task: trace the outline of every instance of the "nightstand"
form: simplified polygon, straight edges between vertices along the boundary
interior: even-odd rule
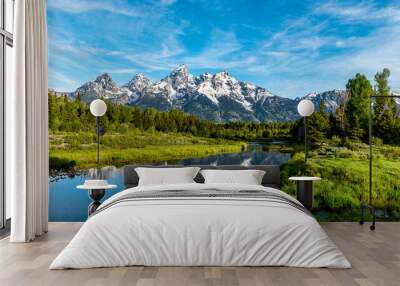
[[[303,204],[308,210],[311,210],[313,203],[313,197],[314,181],[321,180],[321,178],[319,177],[302,176],[299,176],[295,177],[290,177],[289,180],[296,181],[297,185],[297,200]]]
[[[100,200],[104,197],[105,193],[106,190],[110,189],[114,189],[118,186],[109,184],[106,180],[86,180],[84,184],[82,185],[77,186],[78,189],[83,189],[88,190],[89,197],[94,201],[88,206],[88,216],[89,216],[94,212],[97,210],[97,209],[101,204]]]

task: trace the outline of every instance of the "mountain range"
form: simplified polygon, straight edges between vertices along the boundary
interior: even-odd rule
[[[226,71],[219,72],[215,74],[206,73],[196,76],[190,74],[186,65],[180,65],[164,78],[157,82],[153,82],[141,73],[137,74],[127,83],[120,86],[106,73],[100,75],[94,80],[85,83],[74,92],[68,95],[73,98],[79,94],[84,101],[89,102],[97,98],[103,98],[108,99],[115,103],[136,106],[144,109],[152,107],[161,111],[165,111],[175,108],[207,120],[216,122],[241,121],[265,122],[278,121],[286,121],[298,119],[297,105],[300,100],[306,98],[312,100],[317,107],[323,99],[328,111],[333,112],[346,97],[346,92],[339,90],[334,90],[321,93],[311,93],[303,97],[291,99],[275,95],[266,89],[248,82],[240,81],[233,77]]]

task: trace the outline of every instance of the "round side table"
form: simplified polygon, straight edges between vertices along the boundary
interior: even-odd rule
[[[321,180],[321,178],[319,177],[302,176],[299,176],[295,177],[289,177],[289,180],[296,181],[297,185],[297,200],[303,204],[308,210],[311,210],[313,203],[313,197],[314,181]]]
[[[87,184],[85,181],[85,184],[77,186],[77,189],[83,189],[88,190],[89,197],[93,200],[89,205],[88,208],[88,216],[89,216],[94,212],[97,210],[97,209],[101,204],[100,200],[104,197],[105,193],[105,191],[109,189],[114,189],[118,187],[115,185],[107,184],[97,185],[91,184]]]

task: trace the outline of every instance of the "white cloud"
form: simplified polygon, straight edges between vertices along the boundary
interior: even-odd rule
[[[336,47],[341,48],[345,46],[345,42],[341,40],[337,40],[335,43]]]
[[[312,64],[320,55],[320,51],[325,48],[335,46],[336,38],[324,34],[325,29],[329,26],[327,21],[316,21],[311,14],[286,22],[283,29],[276,32],[263,42],[252,53],[257,56],[257,60],[251,65],[242,68],[256,76],[261,73],[268,77],[278,74],[285,75],[285,77],[299,77],[307,73],[313,68]]]
[[[117,69],[113,68],[115,69],[105,69],[102,71],[103,73],[106,72],[112,74],[126,74],[130,76],[131,76],[139,72],[137,69],[133,68],[123,68]]]
[[[202,51],[197,54],[185,57],[181,60],[185,63],[194,68],[210,68],[217,69],[234,68],[242,65],[249,64],[254,60],[254,56],[250,57],[241,57],[239,54],[242,46],[234,33],[217,29],[216,29],[211,33],[211,37],[209,41]]]
[[[337,17],[346,22],[367,21],[383,20],[393,22],[400,22],[400,7],[392,6],[388,6],[380,8],[376,7],[374,3],[370,1],[366,2],[365,1],[361,1],[354,5],[345,4],[337,2],[330,1],[319,6],[314,10],[316,14],[328,15],[333,17]]]
[[[326,60],[319,61],[319,69],[325,73],[342,75],[343,74],[353,76],[356,72],[364,73],[372,80],[375,73],[386,67],[391,70],[390,82],[394,90],[400,90],[400,52],[400,25],[392,25],[375,30],[372,34],[365,38],[361,38],[357,40],[353,40],[353,45],[359,48],[347,54],[332,57]]]
[[[174,68],[178,65],[182,63],[188,64],[189,68],[198,69],[224,69],[242,67],[255,63],[256,57],[252,55],[237,56],[242,46],[239,42],[234,33],[218,30],[214,30],[209,41],[202,50],[198,53],[190,56],[186,55],[187,52],[176,39],[176,35],[170,35],[162,40],[161,46],[157,49],[137,51],[113,51],[108,54],[110,54],[121,57],[128,60],[135,65],[146,71],[168,71]]]
[[[49,24],[49,49],[50,61],[57,71],[64,73],[75,74],[80,84],[85,80],[101,72],[108,72],[116,75],[121,81],[125,81],[125,75],[132,75],[137,72],[165,70],[169,70],[176,65],[171,62],[171,58],[176,57],[184,51],[178,39],[184,32],[187,22],[180,20],[178,24],[167,17],[169,12],[167,8],[162,6],[160,2],[144,2],[139,5],[135,5],[135,10],[130,9],[126,10],[118,1],[85,0],[81,1],[74,0],[70,1],[49,0],[49,9],[57,9],[72,13],[81,13],[85,15],[91,11],[108,11],[116,14],[131,15],[138,11],[147,17],[135,17],[127,19],[118,15],[114,19],[111,26],[101,26],[95,30],[93,35],[90,31],[83,31],[78,37],[73,29],[60,25],[57,20],[53,20],[55,24]],[[85,19],[85,24],[96,25],[97,19],[92,16]],[[151,41],[147,40],[151,34]]]
[[[174,4],[176,1],[177,0],[160,0],[160,2],[162,5],[166,5],[166,6]]]
[[[151,52],[143,52],[139,53],[125,53],[124,58],[128,60],[133,64],[146,71],[157,71],[168,70],[174,67],[176,65],[171,63],[168,59],[161,59],[160,54],[155,53]]]
[[[331,39],[321,35],[328,25],[326,21],[319,22],[313,21],[312,17],[306,16],[299,19],[289,22],[283,30],[277,32],[268,39],[263,45],[262,49],[268,53],[272,50],[281,52],[284,51],[288,52],[293,51],[298,51],[302,50],[308,52],[313,52],[329,43]]]
[[[75,80],[65,75],[65,73],[61,73],[51,68],[49,70],[49,87],[52,88],[56,88],[58,92],[59,91],[70,91],[74,89],[79,83]]]
[[[261,47],[258,51],[254,51],[258,59],[254,64],[243,68],[248,72],[255,75],[262,74],[266,77],[265,87],[277,90],[279,94],[287,96],[299,96],[299,90],[308,90],[302,93],[315,90],[320,91],[337,88],[344,88],[347,80],[358,72],[364,73],[372,80],[375,73],[387,66],[392,72],[390,83],[394,90],[400,90],[400,22],[399,9],[393,6],[378,7],[372,2],[365,2],[351,6],[342,6],[331,1],[302,17],[287,22],[284,28],[271,36]],[[376,21],[380,20],[379,24],[370,27],[366,34],[354,34],[352,30],[357,21]],[[321,19],[321,15],[328,15],[340,19],[340,30],[335,29],[337,24],[329,18]],[[268,79],[277,79],[269,83]],[[275,88],[278,84],[281,88]]]
[[[77,56],[81,58],[91,56],[95,56],[95,55],[100,53],[101,51],[102,50],[88,45],[84,43],[68,42],[67,42],[55,40],[50,42],[50,47],[52,51],[56,51],[60,53],[66,53],[70,55]]]
[[[132,64],[136,66],[143,71],[166,71],[176,67],[176,65],[180,63],[178,59],[180,55],[185,54],[185,49],[181,45],[177,39],[177,35],[171,32],[167,37],[163,38],[161,42],[157,45],[149,48],[142,48],[138,47],[127,50],[121,51],[112,51],[107,54],[109,55],[116,56],[122,59],[127,60]]]
[[[106,54],[109,56],[121,56],[125,54],[121,51],[118,51],[114,50],[112,51],[108,51]]]
[[[114,1],[85,0],[48,0],[47,5],[49,9],[60,10],[66,12],[75,14],[94,11],[106,11],[111,13],[123,15],[128,16],[141,16],[141,11],[136,11],[133,7],[116,5]]]

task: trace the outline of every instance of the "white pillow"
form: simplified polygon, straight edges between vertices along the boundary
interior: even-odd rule
[[[201,173],[205,180],[205,184],[212,183],[227,183],[242,184],[257,185],[261,185],[264,176],[266,172],[261,170],[203,170],[199,173]]]
[[[154,185],[177,184],[195,183],[194,179],[201,168],[195,167],[171,168],[154,168],[138,167],[134,169],[138,175],[139,179],[138,186]]]

